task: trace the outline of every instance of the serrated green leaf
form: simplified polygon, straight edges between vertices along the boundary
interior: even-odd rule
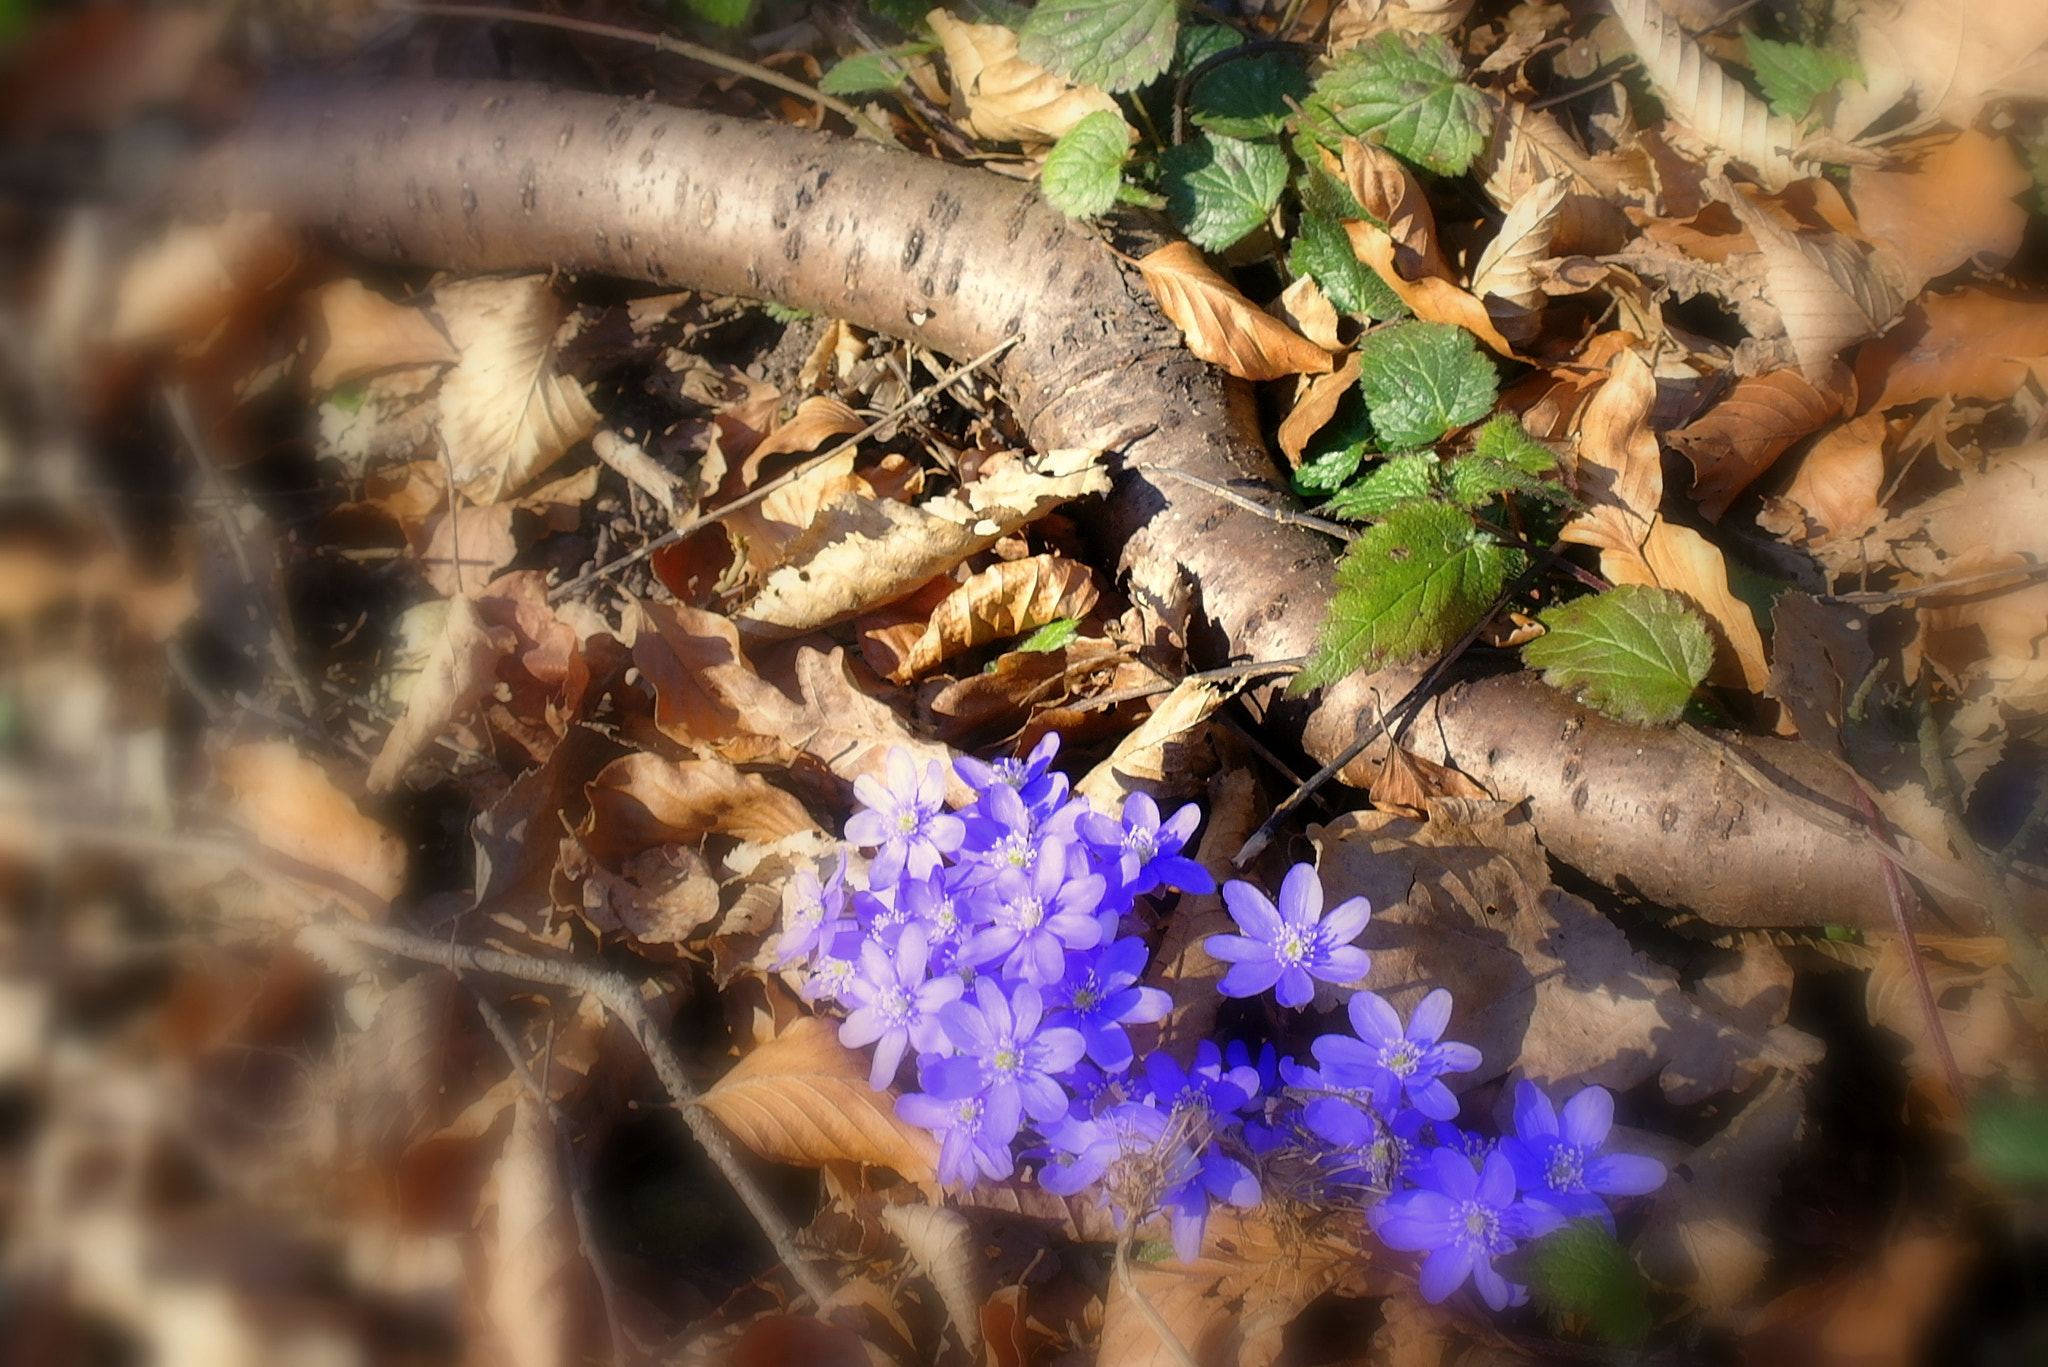
[[[1713,646],[1703,621],[1681,596],[1669,590],[1643,586],[1623,586],[1571,602],[1539,615],[1548,632],[1523,646],[1524,663],[1543,671],[1544,681],[1561,690],[1579,692],[1587,703],[1607,715],[1644,726],[1676,722],[1713,661]]]
[[[1372,321],[1408,316],[1408,309],[1383,279],[1358,260],[1345,231],[1337,221],[1315,212],[1305,212],[1297,226],[1295,240],[1290,249],[1288,263],[1295,276],[1308,275],[1338,311]]]
[[[844,96],[894,89],[910,74],[905,59],[934,51],[937,45],[925,41],[852,56],[838,63],[825,73],[819,82],[819,88],[825,95]]]
[[[1293,113],[1289,100],[1298,103],[1308,95],[1310,83],[1298,64],[1277,53],[1231,61],[1207,74],[1194,86],[1189,99],[1189,117],[1206,131],[1237,138],[1257,138],[1279,133]]]
[[[689,11],[706,20],[725,27],[736,27],[745,19],[751,8],[751,0],[685,0]]]
[[[1547,446],[1530,436],[1515,413],[1501,413],[1490,419],[1476,433],[1473,455],[1503,462],[1532,474],[1546,474],[1557,468],[1556,454]]]
[[[781,304],[774,301],[764,301],[761,306],[764,313],[773,321],[786,325],[810,319],[815,316],[811,311]]]
[[[1539,1301],[1556,1313],[1588,1319],[1596,1334],[1612,1345],[1635,1345],[1647,1337],[1652,1321],[1648,1301],[1650,1285],[1629,1254],[1598,1221],[1574,1218],[1534,1245],[1526,1262],[1532,1290]]]
[[[1318,164],[1319,155],[1314,140],[1306,135],[1298,135],[1293,141],[1294,151],[1303,168],[1295,179],[1295,187],[1305,211],[1317,214],[1338,222],[1363,219],[1385,227],[1359,203],[1345,182]]]
[[[1235,30],[1220,24],[1187,24],[1180,30],[1170,72],[1177,76],[1184,75],[1214,56],[1243,45],[1246,39]]]
[[[1507,462],[1474,454],[1458,460],[1450,467],[1447,492],[1452,502],[1463,509],[1477,509],[1504,495],[1517,494],[1556,503],[1568,503],[1569,496],[1562,486],[1543,479]]]
[[[1441,35],[1398,32],[1383,33],[1347,54],[1316,83],[1315,92],[1304,107],[1317,134],[1334,142],[1344,135],[1372,137],[1397,154],[1442,175],[1462,174],[1485,144],[1494,120],[1493,105],[1484,93],[1464,82],[1462,64],[1455,49]]]
[[[1042,626],[1030,634],[1016,647],[1017,651],[1039,653],[1061,649],[1076,639],[1079,635],[1080,618],[1060,618]]]
[[[1295,472],[1292,482],[1295,492],[1305,498],[1329,494],[1343,486],[1357,472],[1366,452],[1365,443],[1356,443],[1320,454],[1306,461]]]
[[[1322,510],[1329,515],[1354,520],[1380,520],[1401,506],[1431,499],[1438,494],[1440,462],[1433,452],[1408,452],[1389,456],[1378,463],[1364,478],[1341,489]]]
[[[1020,31],[1019,56],[1076,82],[1119,93],[1146,84],[1165,71],[1175,54],[1179,15],[1175,0],[1041,0]]]
[[[1208,250],[1224,250],[1260,226],[1272,212],[1286,183],[1289,167],[1284,153],[1275,145],[1207,134],[1201,140],[1170,149],[1162,162],[1169,215],[1191,241]]]
[[[1862,78],[1861,66],[1853,59],[1807,45],[1774,41],[1751,35],[1746,41],[1751,64],[1774,112],[1799,122],[1811,113],[1814,103],[1843,80]]]
[[[1508,579],[1522,569],[1523,557],[1475,528],[1466,514],[1442,504],[1409,504],[1396,510],[1353,542],[1338,566],[1329,611],[1308,664],[1289,691],[1297,692],[1336,681],[1359,669],[1394,663],[1445,649],[1490,610]]]
[[[1992,1099],[1975,1102],[1970,1113],[1971,1157],[1993,1179],[2008,1185],[2025,1187],[2048,1186],[2048,1105],[2038,1101]]]
[[[1374,426],[1385,446],[1420,447],[1432,445],[1452,428],[1464,426],[1486,415],[1494,400],[1497,375],[1468,332],[1451,324],[1413,321],[1396,323],[1368,334],[1360,343],[1361,387],[1369,405]]]
[[[1105,212],[1116,202],[1122,183],[1122,167],[1130,144],[1130,130],[1118,114],[1108,111],[1097,111],[1086,116],[1058,140],[1047,155],[1040,182],[1046,199],[1068,217],[1081,219]]]

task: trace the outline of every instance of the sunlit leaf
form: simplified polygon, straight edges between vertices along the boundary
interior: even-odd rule
[[[1264,223],[1277,203],[1289,173],[1286,157],[1277,146],[1211,134],[1170,150],[1163,162],[1169,214],[1194,243],[1214,251],[1229,247]]]
[[[1479,352],[1470,334],[1449,324],[1418,322],[1399,322],[1370,334],[1360,343],[1361,384],[1371,410],[1373,424],[1385,444],[1395,447],[1429,446],[1453,428],[1467,425],[1486,415],[1493,404],[1496,376],[1492,365]]]
[[[1588,704],[1611,716],[1648,726],[1676,721],[1713,662],[1713,644],[1702,621],[1677,592],[1644,586],[1625,586],[1574,601],[1540,614],[1548,633],[1523,646],[1524,662],[1542,671],[1546,682],[1563,690],[1577,690]]]
[[[1483,147],[1495,114],[1486,94],[1463,82],[1464,70],[1455,48],[1439,34],[1383,33],[1343,56],[1317,83],[1307,108],[1312,126],[1333,142],[1345,135],[1374,138],[1399,155],[1442,175],[1462,174]]]
[[[1132,132],[1119,115],[1105,110],[1089,114],[1061,137],[1047,155],[1040,183],[1047,200],[1070,218],[1087,218],[1107,211],[1116,201],[1122,181],[1122,170]]]
[[[1180,14],[1174,0],[1041,0],[1020,31],[1020,55],[1078,83],[1116,92],[1135,89],[1164,72],[1173,57]]]

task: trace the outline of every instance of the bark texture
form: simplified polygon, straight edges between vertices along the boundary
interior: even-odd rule
[[[1245,390],[1187,352],[1139,280],[1098,235],[1047,207],[1033,186],[867,144],[634,101],[515,85],[432,83],[298,92],[272,102],[201,179],[200,205],[271,209],[370,257],[468,271],[555,267],[777,301],[908,338],[955,357],[974,356],[1014,332],[1023,338],[1000,362],[1000,379],[1036,447],[1108,445],[1136,429],[1154,429],[1126,447],[1105,527],[1127,565],[1144,556],[1178,562],[1197,590],[1217,658],[1282,659],[1308,652],[1330,592],[1334,547],[1316,533],[1262,519],[1157,472],[1167,466],[1223,483],[1277,481]],[[1417,721],[1410,744],[1457,765],[1501,796],[1526,796],[1543,842],[1557,856],[1606,884],[1726,925],[1889,924],[1876,857],[1857,840],[1812,823],[1796,805],[1674,734],[1612,723],[1523,675],[1454,686]],[[1406,681],[1391,673],[1346,681],[1309,705],[1277,702],[1270,715],[1323,758],[1345,747],[1377,698],[1391,703]],[[1856,811],[1841,777],[1819,756],[1786,741],[1737,740],[1756,769],[1778,776],[1849,824]],[[1965,927],[1981,924],[1973,888],[1949,877],[1927,890]]]

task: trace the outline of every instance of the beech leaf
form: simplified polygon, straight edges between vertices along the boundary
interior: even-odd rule
[[[1509,207],[1501,228],[1483,252],[1473,270],[1470,292],[1484,300],[1497,299],[1522,310],[1536,310],[1546,301],[1536,265],[1549,257],[1551,238],[1562,211],[1568,187],[1567,178],[1560,176],[1537,182]]]
[[[491,1179],[498,1209],[490,1252],[490,1277],[486,1308],[501,1360],[514,1367],[564,1367],[573,1361],[585,1265],[561,1172],[561,1152],[552,1120],[539,1101],[522,1091],[515,1104],[513,1121]]]
[[[960,585],[933,610],[924,630],[887,674],[898,684],[928,673],[949,658],[985,644],[1023,634],[1056,621],[1083,616],[1093,607],[1099,595],[1088,565],[1050,554],[994,564]]]
[[[1332,368],[1331,355],[1257,307],[1211,267],[1193,244],[1176,241],[1140,259],[1140,271],[1163,311],[1181,330],[1191,352],[1244,380],[1270,380],[1289,374],[1326,372]]]
[[[1703,624],[1676,592],[1639,586],[1624,586],[1573,601],[1540,614],[1548,632],[1523,646],[1523,659],[1554,688],[1579,692],[1586,702],[1609,716],[1646,726],[1676,722],[1713,661],[1713,645]]]
[[[1180,14],[1174,0],[1041,0],[1025,22],[1019,38],[1022,56],[1081,83],[1113,92],[1133,90],[1163,73],[1173,58]]]
[[[1020,52],[1019,35],[998,24],[966,24],[943,9],[933,9],[926,18],[943,43],[955,93],[968,112],[962,126],[975,136],[991,142],[1053,143],[1093,112],[1117,113],[1115,101],[1092,81],[1073,82]]]
[[[1286,183],[1289,167],[1284,153],[1275,144],[1244,141],[1211,133],[1199,140],[1170,149],[1162,162],[1169,214],[1193,242],[1202,247],[1219,251],[1234,244],[1264,223],[1272,212]]]
[[[1838,412],[1841,402],[1835,394],[1817,389],[1796,371],[1782,370],[1740,379],[1720,402],[1686,427],[1669,434],[1666,440],[1689,458],[1697,474],[1692,492],[1707,520],[1718,522],[1733,500],[1794,444],[1815,432]]]
[[[312,294],[311,304],[318,316],[322,334],[307,382],[314,391],[328,390],[380,371],[410,366],[454,364],[459,358],[458,350],[421,309],[395,304],[351,277],[328,284]]]
[[[1801,169],[1788,155],[1802,140],[1794,122],[1772,111],[1709,57],[1657,0],[1613,0],[1613,11],[1636,48],[1649,79],[1667,105],[1670,113],[1701,137],[1750,168],[1768,190],[1778,190],[1801,175]]]
[[[215,762],[217,776],[233,796],[229,815],[263,846],[293,866],[303,880],[344,892],[370,910],[380,910],[405,889],[407,858],[405,843],[380,823],[363,814],[322,768],[285,741],[241,744],[224,751]]]

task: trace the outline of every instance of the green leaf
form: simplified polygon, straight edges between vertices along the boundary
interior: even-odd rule
[[[1020,31],[1019,56],[1076,82],[1114,92],[1128,91],[1146,84],[1166,70],[1174,55],[1179,16],[1175,0],[1041,0]]]
[[[746,18],[751,8],[751,0],[686,0],[687,8],[696,15],[713,23],[727,27],[737,26]]]
[[[1463,66],[1454,47],[1440,35],[1391,32],[1380,35],[1346,55],[1318,81],[1305,109],[1317,134],[1334,143],[1343,135],[1375,138],[1395,153],[1440,174],[1461,175],[1484,146],[1493,124],[1494,109],[1486,94],[1463,82]]]
[[[1288,258],[1289,269],[1297,276],[1308,275],[1338,311],[1365,319],[1388,319],[1407,316],[1408,310],[1383,279],[1357,259],[1345,230],[1336,220],[1314,212],[1303,213]]]
[[[1984,1099],[1972,1106],[1970,1117],[1971,1154],[1976,1164],[1995,1180],[2010,1186],[2029,1187],[2048,1186],[2048,1103],[2008,1099]]]
[[[878,51],[859,54],[843,60],[824,73],[818,88],[825,94],[842,97],[876,91],[893,90],[907,77],[909,69],[904,59],[935,51],[937,44],[917,41]]]
[[[1366,450],[1365,443],[1355,443],[1322,454],[1307,461],[1295,472],[1292,483],[1297,494],[1307,497],[1334,492],[1350,480],[1361,464]]]
[[[1260,226],[1272,212],[1286,183],[1289,168],[1285,154],[1275,145],[1207,134],[1199,141],[1170,149],[1163,160],[1169,215],[1194,244],[1209,250],[1224,250]]]
[[[1450,466],[1447,494],[1456,506],[1469,510],[1478,509],[1505,495],[1518,494],[1557,503],[1567,502],[1570,495],[1559,485],[1542,479],[1506,462],[1470,454]]]
[[[1289,691],[1296,692],[1337,681],[1353,672],[1444,650],[1491,609],[1507,580],[1522,569],[1523,557],[1476,529],[1465,514],[1442,504],[1410,504],[1397,509],[1353,542],[1336,570],[1336,588],[1313,655]]]
[[[330,392],[326,399],[340,412],[352,415],[359,412],[367,396],[367,382],[363,380],[354,380],[339,386]]]
[[[1080,618],[1062,618],[1045,624],[1030,634],[1016,647],[1017,651],[1040,653],[1061,649],[1079,637]]]
[[[1539,615],[1548,632],[1523,646],[1524,662],[1543,671],[1544,681],[1563,691],[1579,690],[1588,704],[1609,716],[1644,725],[1664,725],[1678,720],[1713,660],[1713,646],[1703,622],[1682,597],[1672,591],[1644,586],[1623,586],[1571,602]]]
[[[1385,227],[1359,203],[1345,182],[1318,164],[1317,146],[1312,138],[1300,134],[1294,140],[1295,155],[1302,163],[1302,169],[1295,182],[1304,210],[1335,221],[1366,220]]]
[[[787,306],[773,301],[764,301],[761,306],[764,313],[773,321],[786,325],[810,319],[815,316],[812,312],[804,309]]]
[[[1748,53],[1757,78],[1774,112],[1797,121],[1805,120],[1817,100],[1845,79],[1862,79],[1862,71],[1856,60],[1803,44],[1778,42],[1751,35],[1747,40]]]
[[[1363,479],[1342,489],[1322,510],[1329,515],[1354,520],[1379,520],[1404,505],[1432,499],[1438,492],[1440,463],[1433,452],[1410,452],[1387,456]]]
[[[1530,436],[1515,413],[1501,413],[1490,419],[1476,433],[1473,456],[1503,462],[1531,474],[1546,474],[1558,468],[1556,454],[1547,446]]]
[[[1293,113],[1288,100],[1298,103],[1308,95],[1310,83],[1298,64],[1278,53],[1232,60],[1204,76],[1194,88],[1189,99],[1189,115],[1197,125],[1210,132],[1238,138],[1255,138],[1279,133]]]
[[[1110,111],[1096,111],[1085,117],[1057,141],[1046,157],[1040,184],[1047,200],[1070,218],[1085,218],[1104,213],[1116,202],[1122,183],[1122,167],[1130,144],[1130,130],[1118,114]]]
[[[1529,1284],[1537,1299],[1556,1313],[1588,1319],[1596,1335],[1613,1345],[1634,1345],[1646,1338],[1653,1323],[1648,1303],[1649,1284],[1629,1254],[1598,1221],[1574,1218],[1534,1245],[1523,1264],[1528,1270]]]
[[[1467,425],[1486,415],[1494,400],[1497,375],[1468,332],[1449,324],[1414,321],[1396,323],[1367,335],[1360,343],[1361,386],[1370,407],[1373,424],[1385,446],[1420,447],[1431,445],[1453,428]]]
[[[1242,45],[1247,40],[1236,31],[1222,24],[1190,24],[1180,30],[1170,71],[1177,76],[1186,74],[1210,58]]]

